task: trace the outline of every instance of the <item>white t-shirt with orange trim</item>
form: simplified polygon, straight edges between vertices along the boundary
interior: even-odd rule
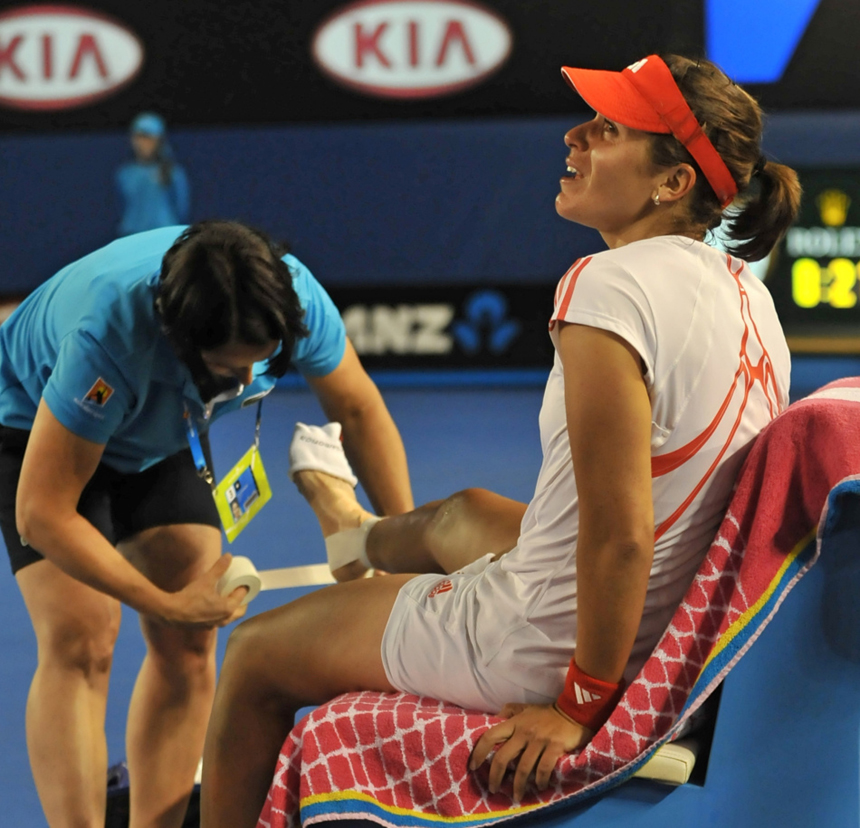
[[[641,354],[652,407],[652,485],[655,516],[655,550],[643,617],[624,678],[632,680],[662,635],[706,553],[723,517],[738,470],[755,435],[788,404],[790,360],[787,346],[768,291],[743,263],[699,242],[675,235],[641,241],[577,261],[557,286],[550,336],[558,319],[613,331]],[[400,690],[447,700],[468,708],[496,712],[507,702],[550,702],[561,692],[576,640],[578,501],[567,431],[562,367],[557,353],[539,416],[543,458],[534,496],[525,513],[517,546],[495,562],[490,554],[450,576],[417,575],[401,588],[385,630],[381,652],[388,680]]]
[[[706,553],[726,509],[736,475],[755,435],[788,404],[790,356],[769,292],[741,261],[686,237],[668,236],[645,240],[578,260],[558,283],[550,329],[554,338],[557,319],[599,328],[618,334],[641,355],[652,408],[652,485],[655,516],[655,551],[643,617],[625,677],[632,680],[664,631]],[[566,671],[549,652],[573,652],[576,637],[578,502],[567,431],[562,366],[557,352],[539,416],[543,458],[534,496],[524,517],[517,547],[484,571],[475,584],[478,606],[494,609],[474,618],[473,639],[484,664],[499,675],[515,675],[524,686],[547,687],[547,670]]]

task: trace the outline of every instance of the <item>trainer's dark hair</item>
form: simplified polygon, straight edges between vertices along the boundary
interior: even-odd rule
[[[292,283],[292,274],[282,258],[287,247],[276,243],[264,232],[234,221],[202,221],[188,227],[163,257],[157,303],[164,331],[179,356],[194,369],[199,369],[200,352],[236,342],[252,345],[264,345],[274,340],[282,342],[281,352],[269,361],[268,373],[281,377],[288,368],[296,339],[308,336],[308,331],[303,321],[304,312]]]
[[[799,209],[801,189],[796,172],[787,166],[766,160],[761,151],[762,112],[754,98],[732,81],[713,63],[704,59],[694,60],[675,55],[665,55],[664,59],[687,102],[710,140],[728,168],[738,187],[738,193],[727,215],[726,233],[736,244],[728,246],[732,254],[749,261],[761,260],[768,254],[793,222]],[[723,211],[715,193],[690,154],[673,135],[653,135],[653,161],[660,166],[673,166],[679,163],[688,163],[697,171],[697,180],[689,204],[689,217],[695,228],[703,233],[719,226],[723,219]]]

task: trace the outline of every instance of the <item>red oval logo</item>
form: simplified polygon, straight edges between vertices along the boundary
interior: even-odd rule
[[[340,84],[372,96],[401,99],[434,97],[454,93],[478,84],[500,68],[510,54],[513,39],[510,27],[497,13],[468,0],[361,0],[337,11],[318,27],[312,41],[312,56],[323,72]]]
[[[103,14],[79,7],[50,5],[30,5],[0,13],[0,105],[11,108],[31,110],[61,110],[83,106],[113,94],[136,76],[143,64],[144,48],[137,36],[121,23]]]

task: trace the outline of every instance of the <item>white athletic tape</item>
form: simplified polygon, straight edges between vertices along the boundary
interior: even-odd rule
[[[302,586],[312,586],[336,583],[327,564],[310,565],[290,567],[277,569],[265,570],[259,573],[262,583],[261,590],[279,589]]]
[[[325,540],[328,564],[331,570],[334,571],[355,561],[359,561],[367,570],[374,568],[367,556],[366,550],[367,536],[370,530],[382,519],[375,516],[366,519],[359,527],[340,531],[329,536]]]
[[[246,587],[248,591],[242,603],[246,604],[255,598],[262,588],[262,582],[258,572],[249,558],[241,556],[234,556],[227,570],[217,583],[216,588],[221,595],[227,595],[240,587]]]
[[[327,564],[321,564],[300,566],[258,571],[250,559],[243,556],[234,556],[228,569],[218,582],[216,588],[221,595],[226,595],[241,587],[246,587],[248,591],[242,603],[247,604],[257,596],[261,590],[279,589],[302,586],[315,586],[336,583]]]

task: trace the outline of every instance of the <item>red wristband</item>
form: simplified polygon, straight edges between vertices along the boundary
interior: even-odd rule
[[[563,713],[578,723],[595,732],[603,725],[622,696],[624,689],[623,681],[615,684],[596,679],[583,672],[573,658],[570,663],[563,692],[558,698],[557,705]]]

